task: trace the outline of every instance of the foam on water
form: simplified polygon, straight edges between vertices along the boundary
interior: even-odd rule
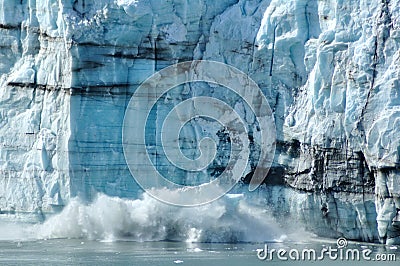
[[[49,218],[42,223],[22,227],[15,224],[9,225],[9,230],[0,232],[0,239],[42,239],[65,238],[79,238],[103,241],[116,241],[120,240],[137,241],[160,241],[164,240],[194,242],[253,242],[274,241],[285,238],[283,230],[271,217],[264,205],[258,204],[252,199],[239,194],[229,195],[207,205],[189,208],[172,206],[158,201],[145,194],[139,199],[126,199],[110,197],[100,193],[92,203],[86,204],[77,198],[70,201],[63,211]]]
[[[1,227],[0,234],[0,241],[19,240],[29,239],[33,238],[32,231],[26,229],[31,227],[30,225],[26,226],[26,224],[13,222],[5,221],[1,221],[0,219],[0,229]]]

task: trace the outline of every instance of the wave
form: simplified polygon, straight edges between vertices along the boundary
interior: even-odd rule
[[[24,227],[23,229],[13,226],[9,229],[17,233],[18,238],[23,235],[27,238],[41,239],[70,238],[86,239],[104,241],[174,241],[197,242],[223,242],[227,243],[240,242],[254,242],[277,241],[285,238],[284,230],[276,223],[263,203],[242,194],[229,194],[218,200],[206,205],[197,207],[177,207],[160,202],[145,194],[139,199],[125,199],[99,194],[93,202],[88,204],[84,203],[78,198],[72,199],[66,207],[58,214],[52,216],[42,223]],[[0,239],[9,239],[12,235],[7,238],[0,235]]]

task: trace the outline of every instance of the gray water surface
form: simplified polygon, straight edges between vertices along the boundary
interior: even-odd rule
[[[192,265],[196,266],[215,265],[227,265],[231,266],[248,265],[340,265],[397,265],[400,260],[400,247],[356,243],[352,243],[347,247],[362,250],[368,248],[372,250],[371,261],[359,260],[360,261],[332,260],[327,257],[319,261],[295,261],[291,260],[281,261],[275,256],[273,260],[261,260],[257,258],[257,249],[263,248],[265,244],[251,244],[247,243],[229,244],[202,243],[166,242],[133,242],[129,241],[107,242],[72,239],[55,239],[51,240],[40,240],[19,242],[15,241],[0,241],[0,265],[7,265]],[[335,247],[335,241],[303,243],[267,243],[269,249],[286,249],[289,253],[289,249],[299,249],[312,248],[318,251],[327,246]],[[379,261],[373,261],[377,253],[382,254],[395,254],[397,262]]]

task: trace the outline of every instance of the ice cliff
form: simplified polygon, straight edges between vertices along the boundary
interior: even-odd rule
[[[298,221],[319,235],[388,243],[400,243],[400,229],[391,223],[400,207],[400,68],[400,2],[393,0],[308,0],[228,0],[222,1],[200,0],[24,0],[18,1],[0,0],[0,209],[3,214],[25,213],[35,219],[43,219],[47,213],[58,211],[76,196],[89,201],[98,191],[113,196],[136,198],[140,190],[129,173],[122,151],[121,128],[126,105],[138,85],[156,71],[178,62],[196,59],[205,59],[223,62],[238,68],[251,76],[261,88],[274,112],[277,131],[277,149],[273,166],[266,180],[265,198],[278,218]],[[216,97],[223,97],[201,84],[197,86],[178,88],[167,97],[173,102],[202,91]],[[185,131],[187,139],[198,138],[202,126],[195,125]],[[154,114],[155,121],[167,111],[160,107]],[[234,104],[236,97],[225,97]],[[214,164],[214,173],[222,166]],[[202,180],[203,176],[194,176],[194,180]]]

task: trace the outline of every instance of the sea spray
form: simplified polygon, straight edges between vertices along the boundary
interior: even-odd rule
[[[282,232],[265,207],[256,204],[242,194],[228,195],[215,202],[203,206],[187,208],[172,206],[158,201],[145,194],[139,199],[126,199],[110,197],[100,193],[91,204],[85,204],[78,199],[72,199],[62,212],[49,218],[43,224],[35,225],[38,238],[48,239],[55,238],[82,238],[94,240],[111,241],[125,240],[134,241],[161,241],[212,242],[256,242],[271,241],[282,237]]]

